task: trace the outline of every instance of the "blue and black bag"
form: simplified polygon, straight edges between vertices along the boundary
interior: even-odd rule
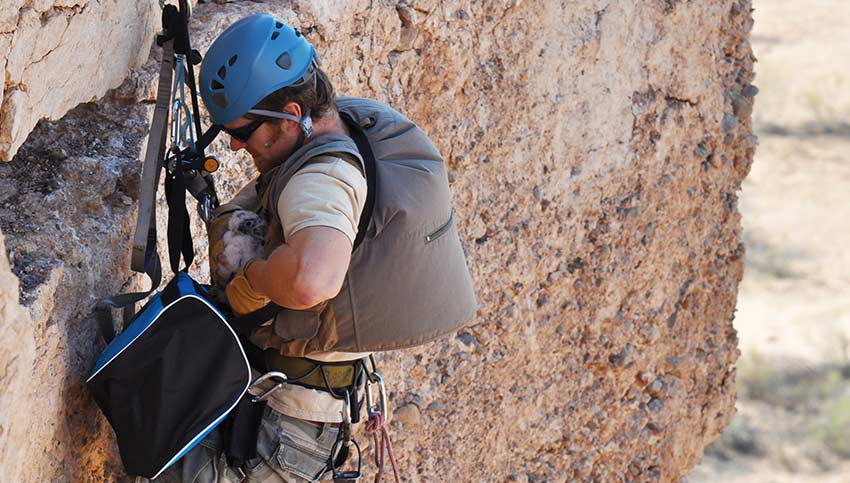
[[[206,291],[184,272],[180,272],[163,290],[152,297],[126,329],[111,342],[100,356],[87,382],[92,395],[115,431],[122,460],[127,473],[154,478],[184,455],[227,417],[244,396],[251,382],[251,368],[238,337],[223,315],[208,299]]]

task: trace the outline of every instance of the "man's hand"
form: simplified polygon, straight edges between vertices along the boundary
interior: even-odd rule
[[[225,260],[221,260],[223,254],[225,250],[224,235],[228,230],[229,221],[234,212],[241,210],[241,207],[232,203],[228,203],[221,206],[214,211],[214,217],[208,228],[209,250],[209,263],[210,279],[212,284],[224,286],[228,280],[223,280],[219,273],[220,268],[230,271],[232,267],[218,267],[222,262],[227,263]]]
[[[245,266],[241,267],[227,286],[225,292],[227,296],[228,302],[234,314],[238,316],[244,315],[253,312],[262,308],[272,301],[265,295],[255,291],[248,280],[246,273],[254,261],[259,260],[253,260],[248,262]]]

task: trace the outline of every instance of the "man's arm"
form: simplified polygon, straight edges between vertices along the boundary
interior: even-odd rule
[[[334,228],[323,226],[313,226],[299,230],[284,244],[274,250],[268,259],[252,263],[245,274],[251,286],[258,292],[265,293],[274,303],[287,308],[300,310],[312,307],[335,296],[339,293],[349,266],[352,246],[350,239],[342,232]]]
[[[268,303],[268,299],[281,306],[297,310],[309,308],[334,297],[339,293],[349,266],[352,247],[366,195],[366,181],[359,169],[340,159],[309,164],[292,177],[277,199],[277,209],[286,243],[276,248],[267,259],[248,264],[244,269],[244,278],[237,277],[228,285],[227,292],[231,307],[237,313],[248,313]]]

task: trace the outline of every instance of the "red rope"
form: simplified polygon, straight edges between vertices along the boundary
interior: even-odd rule
[[[365,430],[373,435],[375,444],[375,453],[377,470],[375,483],[380,483],[383,472],[384,463],[385,449],[390,461],[396,483],[400,483],[400,480],[396,465],[389,435],[383,415],[380,411],[370,412]]]

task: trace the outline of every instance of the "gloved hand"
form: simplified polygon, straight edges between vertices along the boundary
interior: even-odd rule
[[[220,206],[213,212],[213,219],[208,227],[209,253],[209,264],[211,284],[224,286],[228,281],[224,275],[218,271],[221,267],[222,272],[229,272],[234,269],[228,265],[226,260],[221,259],[225,249],[225,244],[223,239],[224,235],[228,230],[229,221],[234,212],[243,209],[239,206],[232,203],[228,203]],[[220,263],[224,266],[219,267]]]
[[[272,302],[266,295],[257,292],[253,289],[246,276],[246,273],[250,264],[259,259],[255,259],[250,261],[238,270],[236,274],[227,286],[225,292],[231,309],[235,315],[239,316],[253,312],[260,309]]]

